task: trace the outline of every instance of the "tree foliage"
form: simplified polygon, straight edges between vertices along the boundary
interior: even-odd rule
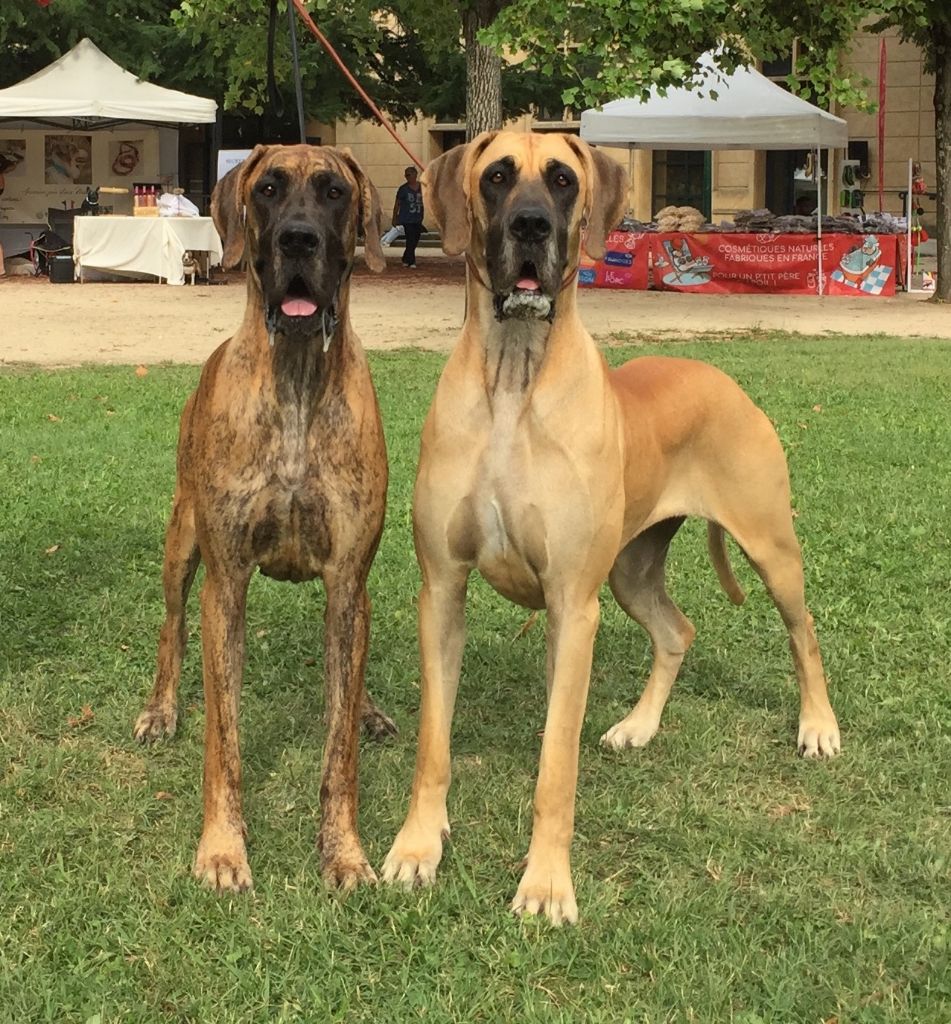
[[[442,120],[464,120],[466,99],[466,63],[460,19],[467,0],[435,5],[427,0],[394,0],[386,5],[368,0],[317,1],[308,5],[316,23],[360,83],[389,116],[401,122],[423,114]],[[225,86],[221,98],[226,111],[260,113],[268,106],[266,32],[270,0],[182,0],[171,18],[190,44],[204,55],[203,75],[208,78],[216,71]],[[370,117],[367,107],[344,79],[336,65],[305,28],[299,25],[298,34],[303,87],[309,115],[323,121],[349,116]],[[519,113],[537,102],[558,103],[563,81],[516,67],[506,74],[503,85],[506,113]],[[279,0],[274,67],[274,81],[284,104],[292,104],[293,76],[286,15],[286,0]]]
[[[512,0],[482,37],[494,46],[526,54],[527,64],[545,74],[558,75],[569,81],[562,98],[568,105],[591,106],[622,96],[646,97],[650,90],[692,85],[715,89],[715,81],[704,82],[698,56],[716,48],[719,66],[728,74],[740,65],[790,52],[794,38],[799,41],[805,80],[795,85],[820,100],[834,99],[851,106],[867,103],[862,86],[841,73],[838,59],[859,21],[844,19],[840,0],[804,0],[794,5],[782,0],[670,0],[662,5],[650,0],[586,0],[582,5],[570,0]],[[852,8],[861,0],[847,0]]]
[[[87,36],[116,62],[142,77],[160,81],[166,86],[180,88],[196,81],[199,62],[187,41],[172,20],[172,13],[178,8],[179,0],[51,0],[50,6],[43,8],[34,0],[1,0],[0,5],[0,88],[14,84],[52,62]]]
[[[428,0],[310,0],[310,11],[360,81],[394,120],[407,120],[422,112],[447,121],[464,117],[467,86],[463,26],[477,22],[479,42],[520,58],[503,66],[500,120],[531,108],[587,107],[621,96],[636,96],[685,84],[715,90],[717,81],[701,81],[700,54],[717,47],[722,70],[788,53],[796,39],[801,59],[790,85],[820,103],[872,107],[864,86],[843,71],[842,59],[858,26],[893,27],[923,49],[935,81],[940,290],[951,300],[951,0],[669,0],[453,0],[437,5]],[[270,107],[267,73],[267,21],[271,0],[53,0],[44,8],[34,0],[2,0],[0,7],[0,87],[14,83],[53,60],[87,35],[122,66],[159,83],[217,98],[226,110],[254,117]],[[308,113],[324,121],[347,116],[366,117],[370,114],[317,43],[301,31],[301,66]],[[278,105],[293,108],[293,89],[284,0],[280,0],[274,70]]]
[[[16,83],[56,59],[86,35],[121,66],[158,83],[215,98],[231,115],[256,117],[270,110],[267,76],[267,31],[270,0],[54,0],[44,9],[34,0],[2,0],[0,7],[0,88]],[[401,0],[385,5],[364,0],[318,0],[308,5],[318,25],[374,100],[395,120],[408,120],[421,113],[443,120],[465,119],[466,63],[462,39],[462,12],[469,0],[434,5],[428,0]],[[326,122],[342,116],[367,117],[371,114],[309,31],[297,25],[304,91],[309,115]],[[520,113],[536,103],[557,108],[564,83],[525,67],[506,70],[503,85],[506,115]],[[279,0],[274,69],[278,106],[293,109],[294,92],[285,0]]]
[[[706,80],[697,59],[702,52],[718,48],[720,68],[729,73],[738,65],[790,53],[795,39],[801,56],[789,86],[825,106],[832,102],[870,110],[874,105],[864,90],[867,83],[854,81],[843,68],[852,37],[861,25],[873,31],[896,27],[901,38],[915,43],[923,50],[928,68],[935,76],[934,98],[936,157],[938,284],[936,299],[951,302],[951,0],[749,0],[632,0],[510,0],[481,38],[488,44],[527,54],[526,62],[543,74],[562,75],[570,81],[562,94],[566,103],[592,107],[622,96],[645,97],[652,90],[684,85],[715,90],[717,80]]]

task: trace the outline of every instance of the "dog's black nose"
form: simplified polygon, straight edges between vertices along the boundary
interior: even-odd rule
[[[287,224],[280,230],[278,238],[280,249],[285,256],[293,258],[306,258],[314,255],[318,247],[319,237],[314,229],[306,223],[298,221]]]
[[[551,221],[547,211],[540,207],[531,207],[519,210],[511,220],[510,229],[515,238],[525,243],[540,242],[548,238],[552,229]]]

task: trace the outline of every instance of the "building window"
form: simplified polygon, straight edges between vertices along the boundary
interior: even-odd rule
[[[809,150],[797,151],[767,151],[765,165],[765,204],[775,214],[811,214],[818,205],[817,186],[813,176],[807,172],[807,165],[812,158]],[[796,74],[796,66],[803,51],[801,42],[796,39],[789,53],[771,61],[763,61],[762,74],[784,89],[789,90],[789,77]],[[827,172],[827,154],[822,154],[822,166]]]
[[[771,61],[762,61],[761,73],[766,77],[774,81],[785,88],[788,88],[788,79],[792,74],[800,78],[796,71],[796,67],[805,49],[798,39],[793,41],[791,50],[787,54],[781,55]]]
[[[691,206],[701,211],[708,221],[711,215],[711,155],[709,151],[656,150],[653,154],[653,214],[666,206]]]
[[[436,125],[430,132],[430,156],[434,158],[448,151],[456,146],[466,143],[466,131],[464,126],[458,125]]]
[[[577,122],[534,121],[531,126],[531,131],[539,133],[554,133],[574,135],[580,135],[580,124]]]

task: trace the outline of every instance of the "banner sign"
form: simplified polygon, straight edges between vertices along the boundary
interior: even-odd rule
[[[904,280],[904,268],[907,242],[905,236],[867,234],[863,235],[833,235],[828,237],[833,246],[831,258],[827,257],[824,238],[825,279],[824,292],[830,295],[842,295],[895,296],[898,285]]]
[[[649,236],[654,289],[711,293],[773,293],[818,294],[817,240],[814,236],[798,234],[705,234],[658,233]],[[894,295],[899,274],[899,237],[894,235],[857,235],[829,234],[822,237],[824,293],[834,295]]]
[[[579,269],[578,280],[580,286],[619,289],[632,289],[645,290],[648,285],[648,270],[649,248],[645,241],[646,235],[613,230],[606,238],[604,259],[594,261],[583,254]]]
[[[243,162],[252,153],[252,149],[233,149],[229,150],[223,149],[218,151],[217,164],[217,180],[220,180],[229,171]]]
[[[131,176],[146,180],[158,180],[160,168],[160,138],[158,129],[141,126],[134,129],[91,129],[87,131],[53,130],[21,130],[0,126],[0,225],[42,225],[47,221],[49,208],[66,210],[79,207],[89,188],[99,186],[128,187]],[[116,208],[116,212],[131,212],[131,199],[110,197],[105,205]]]

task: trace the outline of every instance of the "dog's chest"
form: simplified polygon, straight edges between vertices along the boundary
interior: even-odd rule
[[[261,490],[253,503],[248,532],[248,542],[252,559],[258,564],[262,573],[275,579],[299,582],[318,577],[331,554],[332,546],[328,504],[321,494],[275,486]]]
[[[467,497],[460,503],[450,541],[461,552],[468,549],[465,553],[493,588],[515,602],[533,607],[544,605],[540,575],[547,562],[543,516],[530,473],[530,443],[519,420],[517,407],[499,406],[487,433]]]
[[[333,550],[333,525],[337,495],[327,486],[328,471],[306,439],[298,440],[291,435],[269,444],[262,453],[257,471],[249,478],[247,487],[239,497],[246,519],[246,544],[250,559],[258,564],[262,573],[276,579],[298,582],[319,577]]]

